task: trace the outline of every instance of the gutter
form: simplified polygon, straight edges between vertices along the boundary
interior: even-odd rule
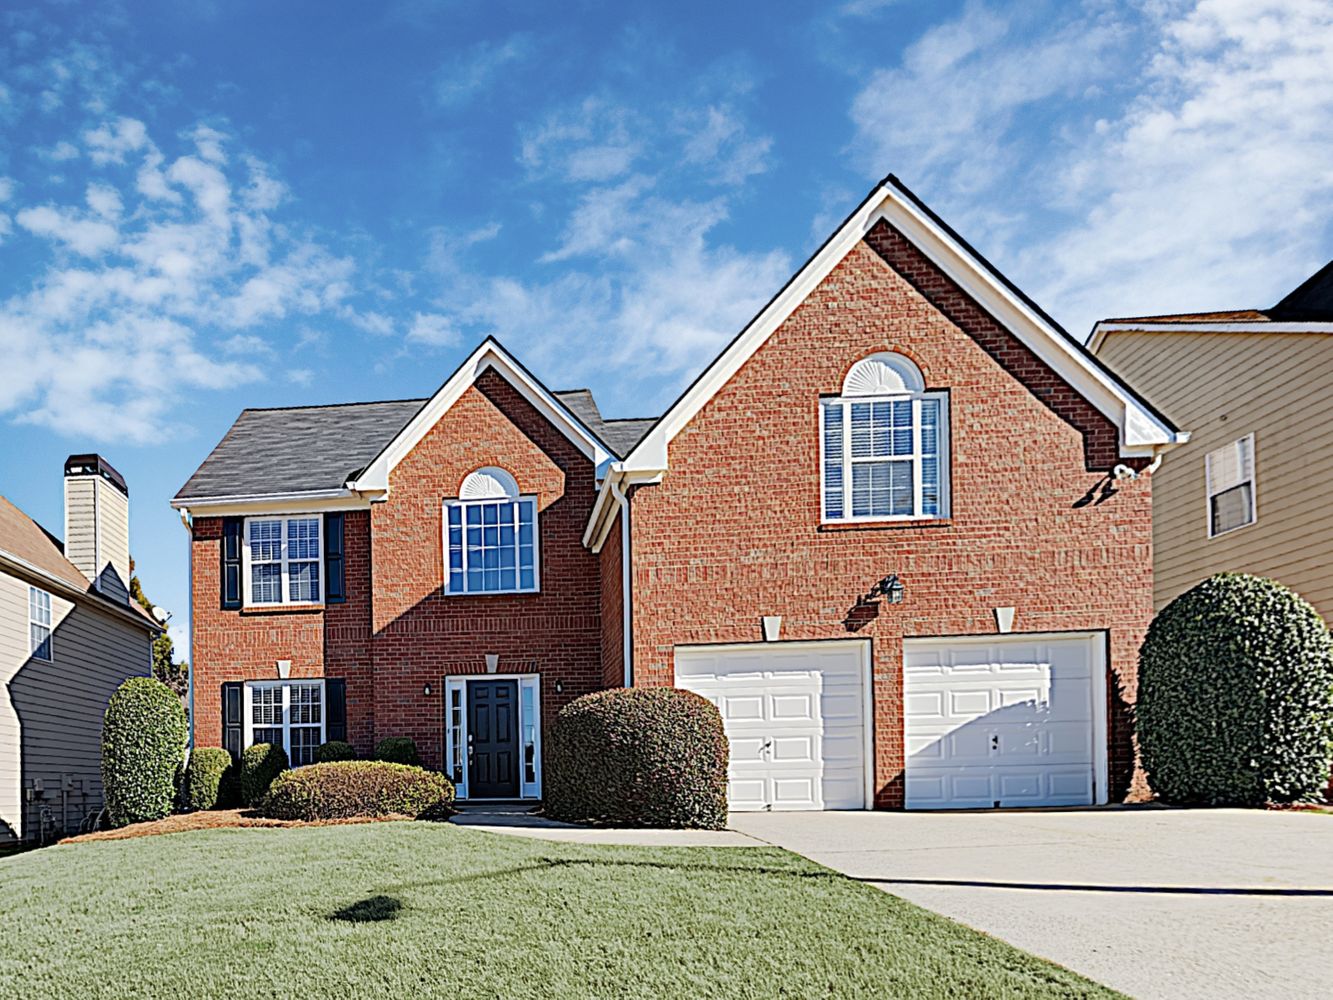
[[[632,594],[630,574],[631,565],[630,554],[631,535],[629,526],[630,506],[621,482],[618,478],[610,487],[620,513],[622,557],[621,564],[622,588],[622,659],[624,676],[622,685],[627,688],[631,687],[633,679],[632,658]]]
[[[345,499],[358,499],[362,498],[358,491],[340,487],[316,490],[258,494],[243,494],[208,496],[175,497],[170,502],[170,506],[178,510],[185,510],[190,506],[212,506],[235,505],[253,503]]]
[[[124,605],[105,597],[95,590],[83,590],[27,561],[10,553],[0,550],[0,567],[10,566],[23,574],[37,577],[52,590],[74,599],[91,599],[94,606],[110,612],[152,632],[160,635],[163,630],[161,626]]]
[[[194,578],[193,571],[193,532],[190,511],[182,506],[179,510],[181,522],[187,533],[188,584],[187,603],[189,625],[186,646],[189,658],[187,671],[189,728],[187,748],[191,750],[195,747],[195,730],[196,726],[195,707],[195,674],[196,660],[193,645],[194,626],[193,607]]]

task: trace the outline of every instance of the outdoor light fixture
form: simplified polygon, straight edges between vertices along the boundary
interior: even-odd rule
[[[559,680],[556,680],[554,686],[556,693],[563,693],[563,682]]]
[[[867,596],[868,600],[878,597],[882,597],[890,604],[897,604],[902,603],[905,593],[905,588],[896,573],[886,576],[876,583]]]
[[[423,688],[423,696],[430,696],[432,693],[432,688],[430,684],[426,683]]]

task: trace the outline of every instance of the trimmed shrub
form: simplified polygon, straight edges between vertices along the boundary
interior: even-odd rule
[[[1333,747],[1333,644],[1326,623],[1308,602],[1275,581],[1243,574],[1222,574],[1210,578],[1174,600],[1155,617],[1141,650],[1136,715],[1140,751],[1149,782],[1162,800],[1179,804],[1252,805],[1313,799],[1327,786]]]
[[[314,763],[321,763],[352,760],[357,759],[356,751],[349,743],[342,741],[328,741],[318,747],[314,754]]]
[[[176,774],[181,762],[188,734],[188,723],[179,697],[164,684],[150,677],[135,677],[124,682],[110,698],[104,717],[102,736],[102,776],[105,801],[111,824],[116,827],[163,818],[170,814],[174,798]]]
[[[671,688],[631,688],[599,692],[576,699],[560,711],[547,744],[544,801],[546,813],[559,820],[622,826],[722,829],[725,825],[729,748],[718,709],[699,694]]]
[[[420,767],[421,759],[415,742],[410,737],[390,737],[382,740],[376,745],[374,753],[374,760]]]
[[[216,808],[221,804],[220,799],[224,778],[232,767],[233,761],[229,752],[221,747],[196,747],[191,751],[189,760],[184,769],[180,792],[180,803],[185,811],[202,811]]]
[[[238,774],[238,783],[241,803],[246,806],[254,806],[258,804],[276,777],[288,769],[289,763],[285,750],[280,746],[264,743],[257,743],[245,749],[240,760]]]
[[[437,816],[449,809],[454,799],[454,786],[444,775],[417,767],[381,761],[342,761],[312,765],[283,773],[277,777],[259,807],[259,812],[266,817],[288,820],[325,820],[394,815]]]

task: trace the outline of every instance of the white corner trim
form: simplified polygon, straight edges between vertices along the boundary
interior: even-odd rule
[[[667,444],[679,433],[881,218],[888,221],[983,308],[1120,428],[1122,456],[1143,455],[1181,443],[1183,438],[1155,416],[1147,406],[1089,360],[1070,340],[1012,291],[961,244],[888,181],[877,188],[779,294],[749,324],[623,460],[625,471],[666,468]]]
[[[486,370],[494,368],[532,405],[597,466],[613,456],[611,450],[576,418],[568,408],[536,381],[493,338],[488,338],[467,359],[355,480],[348,483],[350,489],[360,491],[388,491],[390,471],[406,457],[464,393]]]

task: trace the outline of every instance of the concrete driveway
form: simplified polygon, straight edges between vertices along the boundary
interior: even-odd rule
[[[1076,811],[1022,811],[971,813],[898,813],[882,812],[731,814],[732,829],[801,854],[1138,997],[1326,997],[1333,993],[1329,951],[1333,917],[1333,814],[1229,810],[1189,811],[1146,807]]]

